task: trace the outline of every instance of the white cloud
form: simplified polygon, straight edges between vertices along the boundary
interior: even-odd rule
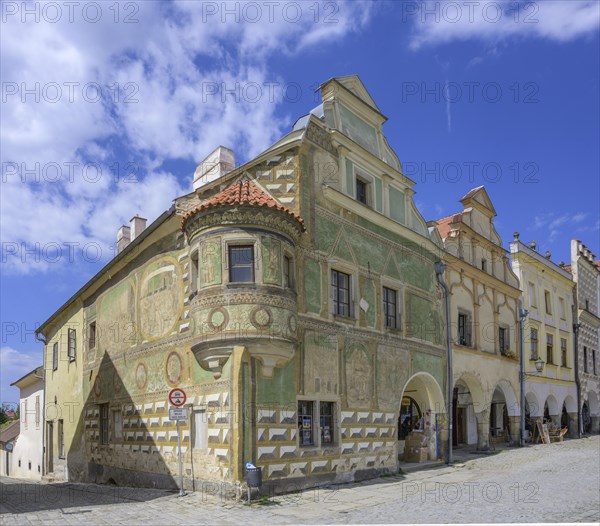
[[[511,37],[540,38],[561,42],[568,41],[597,32],[600,21],[600,4],[595,0],[557,0],[519,3],[519,9],[515,9],[518,3],[509,0],[473,2],[445,2],[427,0],[414,6],[412,10],[405,10],[406,18],[413,21],[413,31],[410,44],[412,49],[418,49],[423,46],[475,39],[483,40],[489,43],[494,44]]]
[[[10,384],[14,382],[35,368],[42,365],[43,358],[41,352],[33,353],[29,353],[21,352],[10,347],[6,346],[0,348],[1,391],[0,395],[2,396],[0,403],[18,403],[19,397],[19,390],[14,387],[10,387]]]
[[[537,230],[542,229],[548,233],[547,243],[553,243],[565,228],[572,231],[576,226],[584,221],[589,214],[581,212],[571,213],[565,213],[557,216],[555,213],[550,212],[534,216],[534,221],[533,228]]]
[[[117,228],[137,212],[151,220],[171,205],[171,198],[191,190],[192,172],[179,181],[176,174],[161,170],[163,160],[198,161],[220,144],[234,148],[239,161],[254,156],[288,130],[278,113],[285,96],[285,80],[270,72],[269,60],[276,55],[292,56],[302,50],[342,38],[364,27],[373,14],[372,2],[297,3],[300,13],[285,3],[260,3],[260,17],[242,2],[198,2],[180,1],[172,3],[150,2],[119,4],[118,23],[113,4],[102,4],[102,18],[96,23],[87,23],[76,5],[72,23],[68,19],[66,7],[59,23],[10,15],[2,30],[3,117],[1,122],[3,175],[1,220],[3,241],[20,244],[97,243],[104,248],[114,243]],[[57,266],[30,256],[26,261],[3,254],[8,272],[50,271]],[[131,161],[137,169],[136,184],[112,181],[111,167],[116,159],[122,168]],[[67,164],[80,163],[71,181]],[[101,177],[95,178],[91,162],[102,169]],[[284,79],[298,84],[322,79]],[[88,166],[92,170],[85,178],[80,166]],[[124,8],[129,4],[137,6],[134,14]],[[23,182],[23,168],[32,171]],[[55,183],[56,166],[62,175]],[[27,34],[27,45],[23,44],[22,34]],[[127,15],[137,23],[126,23]]]

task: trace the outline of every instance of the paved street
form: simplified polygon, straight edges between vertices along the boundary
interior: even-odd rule
[[[595,437],[505,451],[497,454],[447,466],[378,479],[362,483],[311,490],[298,495],[277,497],[251,506],[221,499],[214,487],[178,498],[176,494],[162,491],[73,484],[37,484],[3,478],[0,523],[8,525],[107,524],[151,524],[334,523],[559,522],[600,522],[600,437]]]

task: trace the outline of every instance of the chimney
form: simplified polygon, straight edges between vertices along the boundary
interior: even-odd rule
[[[136,215],[130,219],[130,231],[131,235],[129,240],[132,241],[138,237],[146,228],[147,219]]]
[[[121,226],[118,231],[117,238],[117,253],[121,253],[129,244],[131,241],[130,231],[130,227],[126,226]]]
[[[230,172],[235,168],[235,156],[232,150],[223,146],[219,146],[202,161],[198,166],[194,174],[193,189],[196,190],[210,182],[218,179]]]

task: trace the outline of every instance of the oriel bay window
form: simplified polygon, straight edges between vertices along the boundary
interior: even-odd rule
[[[331,274],[331,279],[333,306],[333,313],[340,316],[349,317],[351,316],[350,275],[332,269]]]
[[[253,245],[231,245],[228,247],[229,255],[229,280],[231,283],[238,282],[254,282],[254,249]]]

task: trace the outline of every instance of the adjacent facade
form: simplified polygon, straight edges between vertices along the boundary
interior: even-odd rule
[[[570,269],[576,285],[577,340],[577,369],[580,385],[579,402],[581,409],[582,431],[588,433],[596,433],[600,432],[600,336],[600,265],[591,251],[581,241],[573,239],[571,243],[571,262]]]
[[[463,211],[434,222],[444,243],[446,267],[445,280],[451,292],[451,324],[453,347],[453,444],[477,445],[477,449],[484,450],[490,448],[490,442],[517,443],[520,433],[518,326],[518,309],[520,292],[517,277],[510,268],[507,256],[493,222],[496,212],[485,188],[479,187],[470,191],[461,200]]]
[[[242,482],[246,461],[262,467],[265,482],[280,488],[300,487],[330,481],[349,481],[397,470],[408,435],[417,436],[426,459],[442,458],[447,437],[445,400],[446,372],[443,299],[433,266],[442,256],[442,242],[435,228],[427,227],[412,200],[414,182],[403,175],[400,162],[382,134],[385,118],[357,76],[332,79],[321,86],[322,104],[296,122],[291,132],[258,157],[236,169],[232,151],[220,147],[195,171],[193,192],[180,198],[147,228],[139,216],[119,232],[119,254],[64,305],[38,331],[45,341],[46,400],[55,412],[47,411],[45,431],[48,476],[63,479],[173,488],[177,471],[175,423],[169,420],[167,394],[175,386],[187,391],[190,419],[182,426],[184,486],[194,488],[203,481]],[[502,293],[488,292],[501,323],[515,323],[511,276],[501,264],[493,272],[502,274]],[[497,357],[503,380],[491,380],[503,393],[515,358]],[[493,403],[487,391],[481,402]]]
[[[38,367],[27,374],[12,384],[20,389],[20,430],[12,451],[12,461],[10,469],[10,476],[25,479],[41,480],[43,473],[43,435],[44,423],[43,419],[44,411],[44,388],[43,367]]]
[[[535,241],[529,247],[523,244],[515,232],[515,240],[509,244],[514,270],[519,278],[523,295],[523,308],[528,311],[524,327],[524,342],[526,415],[528,431],[532,431],[536,421],[551,421],[562,428],[568,427],[570,437],[578,437],[578,416],[573,324],[574,291],[575,285],[571,275],[565,268],[552,262],[550,252],[543,256],[537,252]],[[538,373],[534,362],[540,358],[544,361],[543,370]]]

